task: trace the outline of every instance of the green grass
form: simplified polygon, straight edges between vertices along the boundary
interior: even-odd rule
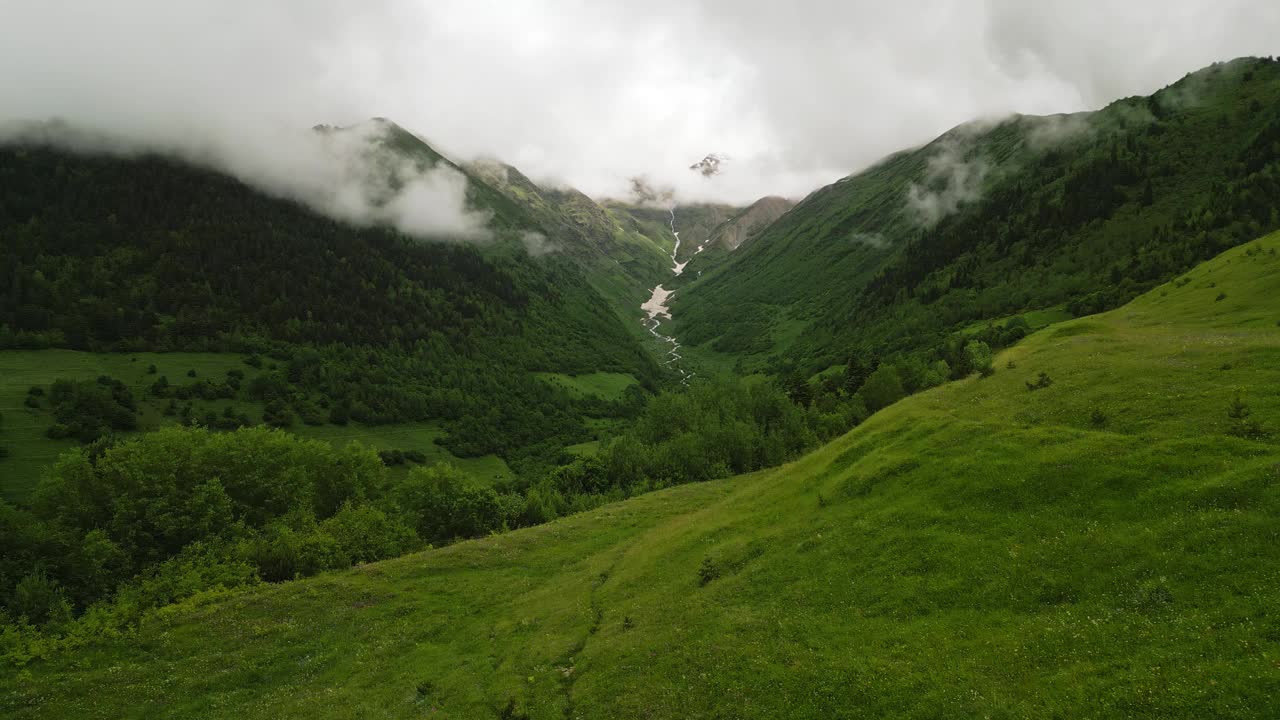
[[[53,421],[46,396],[37,410],[23,406],[29,388],[37,384],[46,388],[56,379],[85,380],[107,375],[127,383],[138,401],[140,432],[175,423],[177,418],[162,415],[168,401],[149,398],[145,392],[158,376],[167,376],[173,384],[186,384],[200,378],[223,379],[229,369],[245,371],[245,383],[261,372],[243,363],[244,356],[236,354],[195,353],[94,353],[64,350],[2,350],[0,354],[0,444],[9,449],[9,456],[0,460],[0,498],[23,503],[38,482],[44,469],[64,453],[80,446],[74,439],[51,440],[44,433]],[[426,454],[428,463],[449,462],[477,478],[489,481],[512,477],[511,469],[497,455],[459,459],[434,442],[445,432],[435,423],[406,423],[382,426],[363,426],[355,422],[348,426],[307,426],[297,421],[288,430],[302,436],[328,440],[342,446],[353,440],[376,449],[418,450]],[[193,400],[197,415],[211,409],[218,412],[230,404],[256,421],[261,419],[263,404],[249,401]],[[393,476],[405,475],[412,465],[391,468]],[[154,363],[158,373],[148,375],[147,368]],[[187,372],[194,369],[198,377],[189,379]]]
[[[175,422],[161,413],[166,402],[145,399],[145,390],[162,374],[175,384],[194,382],[186,376],[189,370],[197,371],[197,378],[223,379],[229,369],[240,369],[246,373],[246,381],[259,372],[244,364],[242,355],[205,353],[93,353],[65,350],[2,350],[0,354],[0,413],[4,414],[0,428],[0,443],[9,449],[9,457],[0,461],[0,498],[23,501],[38,481],[42,470],[62,453],[79,446],[73,439],[51,440],[44,433],[53,421],[47,398],[41,398],[41,409],[24,407],[28,389],[37,384],[45,388],[56,379],[86,380],[108,375],[129,385],[140,402],[139,426],[144,430]],[[240,402],[235,406],[250,411],[250,415],[261,416],[259,404]],[[197,408],[220,408],[227,403],[195,401]],[[154,363],[158,372],[151,376],[146,370]]]
[[[599,453],[601,441],[596,440],[570,445],[566,450],[574,455],[583,456],[593,456]]]
[[[1027,323],[1031,330],[1038,330],[1053,324],[1073,319],[1073,315],[1063,307],[1056,307],[1039,310],[1030,311],[991,320],[986,320],[968,325],[960,331],[969,335],[975,334],[991,326],[1003,327],[1007,322],[1015,317],[1022,317]]]
[[[435,442],[447,433],[435,423],[406,423],[376,426],[367,426],[353,423],[347,426],[324,425],[320,426],[297,425],[291,431],[303,437],[326,440],[339,447],[353,441],[378,450],[418,450],[426,456],[426,465],[444,462],[449,463],[480,480],[493,481],[512,478],[512,472],[503,459],[495,455],[472,458],[458,458]],[[408,463],[390,469],[393,477],[406,474],[415,464]]]
[[[560,373],[540,372],[535,374],[539,379],[565,390],[573,397],[593,396],[607,400],[619,400],[623,398],[628,387],[638,384],[636,378],[631,374],[607,372],[598,372],[575,376]]]
[[[0,678],[0,711],[13,718],[197,717],[202,718],[499,717],[509,703],[529,717],[990,718],[1271,718],[1280,716],[1280,454],[1276,444],[1228,436],[1226,403],[1241,388],[1257,420],[1280,434],[1280,259],[1278,234],[1196,267],[1185,285],[1166,284],[1117,311],[1051,326],[997,357],[995,376],[952,383],[897,403],[831,444],[787,466],[755,474],[657,492],[553,523],[302,581],[195,600],[156,614],[134,636],[108,641]],[[1032,393],[1024,385],[1043,371],[1055,382]]]

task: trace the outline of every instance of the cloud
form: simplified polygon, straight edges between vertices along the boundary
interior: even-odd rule
[[[382,121],[370,121],[348,128],[331,127],[280,129],[247,126],[229,134],[203,134],[197,143],[162,137],[149,138],[129,133],[92,131],[64,121],[37,123],[11,122],[0,126],[0,142],[49,144],[76,152],[127,155],[157,152],[227,173],[268,194],[302,203],[322,214],[357,225],[388,225],[414,237],[474,240],[487,239],[489,215],[466,207],[467,178],[444,164],[434,167],[389,152],[382,147],[393,127]]]
[[[1048,116],[1023,118],[1030,126],[1026,142],[1034,149],[1041,150],[1052,148],[1067,142],[1092,135],[1095,128],[1086,114],[1062,114]]]
[[[929,158],[923,184],[914,183],[908,188],[907,204],[919,225],[931,227],[947,216],[953,214],[964,204],[975,202],[981,197],[984,182],[992,166],[982,158],[969,156],[969,143],[965,141],[965,133],[960,133],[938,141],[936,152]]]
[[[676,196],[676,190],[670,186],[655,187],[646,176],[636,176],[629,179],[630,188],[627,197],[627,201],[637,205],[667,209],[673,206]]]
[[[539,257],[559,250],[558,246],[551,242],[543,234],[536,232],[528,231],[521,234],[521,240],[530,256],[535,257]]]
[[[850,239],[853,243],[864,245],[877,250],[887,249],[890,245],[889,241],[880,233],[855,232],[851,234]]]
[[[647,0],[555,0],[385,0],[377,3],[117,0],[109,3],[0,0],[0,121],[64,118],[75,126],[198,154],[238,143],[269,151],[270,136],[327,122],[348,125],[379,114],[432,139],[432,144],[459,161],[482,155],[498,157],[531,177],[556,177],[595,196],[621,196],[637,174],[675,190],[681,199],[748,202],[767,193],[796,197],[869,165],[892,151],[922,144],[971,117],[1016,112],[1045,115],[1095,109],[1118,97],[1148,93],[1216,60],[1248,54],[1274,54],[1280,7],[1274,0],[1081,0],[1075,3],[1021,0],[904,0],[890,4],[852,0]],[[706,177],[687,169],[712,146],[734,157],[733,172]]]

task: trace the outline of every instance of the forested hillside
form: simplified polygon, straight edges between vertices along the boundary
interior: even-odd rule
[[[659,370],[570,258],[558,254],[530,257],[522,235],[541,228],[519,205],[472,179],[472,205],[489,213],[496,238],[485,243],[420,241],[383,227],[355,227],[320,216],[292,202],[270,198],[226,176],[154,156],[127,158],[70,154],[46,147],[0,148],[0,346],[10,348],[62,347],[100,351],[176,350],[229,351],[267,355],[281,367],[259,386],[259,398],[287,414],[306,414],[318,405],[322,418],[370,423],[433,419],[447,423],[450,446],[462,455],[496,452],[511,456],[542,444],[553,449],[588,438],[576,401],[532,376],[538,371],[573,374],[607,371],[630,374],[652,390]],[[430,152],[419,140],[411,152]],[[390,141],[411,142],[394,133]]]
[[[1032,311],[1051,310],[1079,315],[1112,308],[1191,265],[1279,225],[1274,199],[1280,192],[1280,63],[1267,59],[1243,59],[1202,69],[1149,97],[1122,99],[1097,112],[1053,117],[1019,117],[960,126],[926,146],[894,155],[872,168],[815,192],[722,266],[680,292],[673,307],[680,340],[726,354],[752,353],[750,365],[780,372],[814,372],[857,356],[873,366],[879,357],[908,352],[955,362],[957,334],[973,325]],[[986,337],[999,345],[1000,331]]]

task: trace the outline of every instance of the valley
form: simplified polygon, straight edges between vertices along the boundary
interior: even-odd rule
[[[672,180],[624,174],[643,133],[626,123],[607,139],[574,138],[592,158],[580,190],[552,172],[551,129],[502,145],[513,161],[452,150],[385,117],[285,131],[270,154],[207,140],[132,145],[59,118],[0,126],[0,714],[7,718],[895,718],[1274,718],[1280,709],[1280,231],[1280,60],[1243,57],[1202,67],[1159,89],[1068,114],[982,116],[875,161],[792,199],[760,192],[736,167],[793,185],[845,161],[836,148],[707,155]],[[785,127],[858,144],[855,112],[817,128],[798,106]],[[746,111],[710,138],[753,142],[774,116]],[[528,85],[493,117],[535,113],[550,90]],[[545,52],[535,32],[521,52]]]
[[[940,710],[964,716],[993,708],[1011,716],[1043,716],[1069,711],[1178,717],[1269,715],[1278,693],[1268,646],[1273,643],[1275,456],[1271,442],[1233,434],[1227,405],[1241,387],[1256,418],[1280,418],[1280,400],[1265,390],[1280,380],[1277,312],[1279,235],[1228,252],[1114,311],[1050,326],[995,358],[996,373],[946,385],[900,402],[819,451],[773,470],[655,492],[552,523],[313,579],[194,598],[144,623],[137,638],[96,642],[88,668],[56,657],[0,682],[9,716],[132,717],[151,707],[211,717],[274,717],[282,706],[320,718],[375,712],[393,717],[416,717],[424,706],[459,715],[484,716],[510,705],[530,717],[656,714],[711,718],[731,707],[749,717],[828,717],[854,705],[881,717],[911,717]],[[1043,390],[1026,389],[1041,372],[1054,380]],[[153,682],[162,665],[169,682]]]

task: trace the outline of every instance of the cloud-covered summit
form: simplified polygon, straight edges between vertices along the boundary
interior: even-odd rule
[[[622,196],[629,178],[641,175],[685,198],[745,202],[766,194],[798,196],[904,147],[917,146],[969,118],[1020,112],[1052,115],[1096,108],[1119,96],[1148,93],[1209,62],[1250,54],[1273,54],[1280,29],[1280,5],[1269,0],[1147,0],[1126,3],[999,0],[906,0],[892,4],[832,0],[783,3],[748,0],[552,1],[391,0],[361,5],[328,0],[303,3],[125,0],[109,3],[0,1],[0,123],[61,118],[76,127],[192,155],[224,153],[234,144],[270,151],[282,133],[326,122],[349,124],[380,114],[431,137],[450,157],[496,156],[537,178],[554,178],[597,196]],[[707,177],[687,167],[710,146],[734,158],[732,170]]]

